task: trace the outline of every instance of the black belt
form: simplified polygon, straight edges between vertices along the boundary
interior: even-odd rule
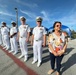
[[[38,41],[40,40],[36,40],[34,41]]]
[[[22,38],[24,37],[19,37]]]
[[[37,41],[41,41],[39,40],[34,40]]]

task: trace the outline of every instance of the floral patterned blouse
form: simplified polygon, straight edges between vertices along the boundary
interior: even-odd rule
[[[60,36],[59,38],[54,32],[50,34],[48,39],[48,43],[52,45],[53,48],[57,53],[58,51],[63,49],[64,45],[66,42],[65,36],[63,32]],[[49,47],[49,50],[52,54],[52,52]]]

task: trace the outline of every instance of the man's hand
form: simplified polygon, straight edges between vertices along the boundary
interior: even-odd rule
[[[29,39],[27,37],[26,42],[29,42]]]
[[[14,37],[12,36],[11,34],[10,38]]]
[[[17,43],[19,40],[18,36],[16,39]]]
[[[33,47],[33,42],[31,40],[31,44]]]
[[[47,44],[43,43],[42,46],[45,47],[46,45]]]

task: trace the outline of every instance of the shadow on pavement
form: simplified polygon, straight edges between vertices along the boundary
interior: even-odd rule
[[[48,55],[42,58],[42,64],[48,62],[50,60],[50,56]]]
[[[28,55],[28,59],[32,58],[33,57],[33,53],[29,54]]]
[[[28,49],[28,59],[32,58],[33,56],[33,48],[31,47],[29,48]]]
[[[76,53],[74,53],[66,62],[62,64],[62,68],[61,75],[62,75],[63,71],[64,72],[72,66],[76,64],[76,58],[75,60],[76,56]]]
[[[47,55],[42,58],[42,63],[45,63],[49,61],[50,59],[49,54],[49,50],[46,48],[45,51],[44,49],[42,53],[44,54],[44,53],[48,53],[48,54],[46,54]]]
[[[69,54],[74,48],[70,47],[72,48],[67,48],[65,55]]]
[[[47,49],[45,49],[45,51],[44,49],[42,53],[46,53],[50,51]]]

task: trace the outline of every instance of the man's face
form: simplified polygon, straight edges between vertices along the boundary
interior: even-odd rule
[[[41,23],[41,21],[37,21],[37,26],[41,26],[42,21]]]
[[[2,24],[3,26],[1,27],[5,27],[6,25],[7,24]]]
[[[24,24],[25,22],[25,20],[21,20],[21,24]]]
[[[12,23],[12,27],[15,27],[17,25],[13,24]]]
[[[4,27],[3,25],[2,28]]]

